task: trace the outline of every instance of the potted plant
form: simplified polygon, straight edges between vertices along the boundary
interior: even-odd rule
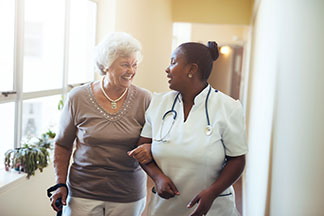
[[[23,172],[27,173],[27,179],[32,175],[34,175],[36,170],[38,169],[42,172],[43,168],[44,168],[48,165],[49,155],[49,151],[48,151],[51,147],[53,138],[55,137],[55,133],[50,130],[42,135],[41,138],[38,138],[38,142],[34,143],[26,143],[20,147],[13,149],[8,150],[5,154],[5,167],[7,171],[11,168],[18,170],[19,172]]]

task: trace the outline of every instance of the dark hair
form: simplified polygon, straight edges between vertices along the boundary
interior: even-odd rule
[[[198,65],[198,68],[201,74],[201,78],[203,81],[207,81],[211,72],[213,64],[213,60],[214,61],[219,57],[219,53],[217,43],[213,41],[209,41],[206,47],[204,44],[192,42],[186,43],[181,44],[179,47],[184,55],[185,58],[187,63],[194,63]]]

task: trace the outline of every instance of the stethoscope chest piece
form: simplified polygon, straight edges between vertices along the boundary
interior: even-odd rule
[[[205,132],[207,136],[210,136],[212,133],[212,127],[209,125],[207,125],[205,129]]]

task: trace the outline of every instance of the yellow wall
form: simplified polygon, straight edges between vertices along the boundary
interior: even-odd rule
[[[103,0],[101,5],[98,29],[98,42],[111,30],[128,32],[140,41],[142,45],[144,58],[138,69],[134,82],[138,86],[143,87],[151,91],[161,92],[162,91],[168,91],[168,86],[165,69],[168,66],[171,53],[172,39],[171,0],[138,0],[134,1],[130,0]],[[114,6],[116,10],[114,14],[109,13]],[[113,28],[110,26],[112,25],[116,26]]]
[[[251,17],[253,2],[253,0],[199,0],[201,1],[193,0],[172,0],[172,17],[174,22],[190,22],[203,23],[226,24],[249,24]]]
[[[207,44],[208,41],[215,41],[218,43],[219,47],[223,45],[238,45],[244,47],[248,40],[249,26],[243,25],[227,25],[207,24],[193,23],[191,26],[191,40]],[[220,55],[219,59],[214,63],[213,70],[208,81],[213,87],[218,89],[226,94],[230,95],[231,85],[233,57],[232,49],[230,55]]]
[[[192,30],[191,37],[192,41],[196,41],[205,42],[212,40],[216,41],[219,45],[244,45],[248,40],[248,36],[249,26],[241,25],[225,25],[205,24],[193,23],[192,26]]]

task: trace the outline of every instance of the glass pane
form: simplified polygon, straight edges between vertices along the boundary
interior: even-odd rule
[[[57,95],[57,96],[44,97],[35,99],[26,100],[23,102],[22,125],[22,142],[25,142],[34,138],[40,137],[42,133],[46,133],[49,129],[56,132],[58,122],[60,113],[58,109],[58,104],[61,96]]]
[[[69,46],[68,79],[68,83],[71,84],[87,82],[94,79],[93,49],[95,45],[96,11],[96,3],[85,0],[72,0],[71,3],[70,31]]]
[[[1,31],[0,38],[0,91],[7,91],[13,89],[13,72],[14,60],[14,45],[15,13],[15,1],[11,0],[0,0],[0,33]]]
[[[24,79],[23,88],[24,92],[36,91],[48,89],[62,88],[63,66],[63,62],[64,58],[63,54],[64,48],[64,29],[65,7],[64,0],[25,0],[25,12],[24,35],[24,72],[23,81]]]
[[[5,167],[4,166],[4,155],[7,150],[15,148],[14,147],[14,127],[15,107],[15,103],[11,102],[13,103],[8,103],[0,104],[0,118],[2,123],[0,125],[0,169]]]

